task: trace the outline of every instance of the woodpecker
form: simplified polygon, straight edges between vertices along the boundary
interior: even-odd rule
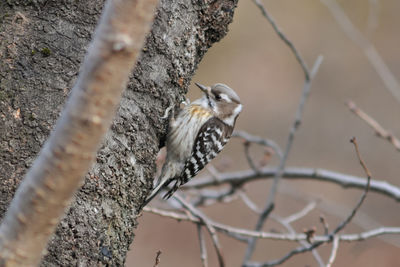
[[[178,114],[176,118],[171,119],[166,141],[167,151],[166,160],[162,168],[157,184],[150,195],[143,204],[146,205],[163,189],[173,182],[175,182],[163,198],[169,198],[182,185],[186,183],[192,178],[210,162],[223,148],[230,138],[234,128],[236,120],[242,109],[242,105],[238,96],[231,88],[224,84],[218,83],[210,87],[195,83],[204,93],[202,97],[185,106]]]

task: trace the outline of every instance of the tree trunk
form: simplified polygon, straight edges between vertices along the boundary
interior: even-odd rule
[[[96,162],[86,178],[82,189],[77,193],[75,201],[62,221],[50,243],[42,265],[49,266],[94,266],[103,265],[118,266],[123,265],[129,246],[133,239],[139,208],[151,187],[155,169],[155,158],[165,136],[168,120],[162,118],[165,109],[172,104],[178,105],[200,60],[209,47],[224,36],[238,0],[200,1],[173,1],[163,0],[160,4],[153,27],[139,61],[133,73],[114,122],[98,154]],[[103,5],[103,1],[64,1],[42,0],[30,1],[26,4],[16,0],[0,1],[0,151],[0,215],[4,213],[19,183],[47,137],[77,76],[80,64]]]

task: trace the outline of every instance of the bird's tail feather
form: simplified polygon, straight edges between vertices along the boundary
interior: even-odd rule
[[[163,197],[165,200],[170,198],[177,190],[180,186],[181,184],[179,180],[175,179],[175,184],[171,187],[173,188],[168,188],[170,189]]]
[[[164,187],[168,186],[169,183],[171,183],[172,179],[164,179],[166,180],[161,180],[161,182],[155,187],[150,195],[143,204],[142,207],[146,206]]]

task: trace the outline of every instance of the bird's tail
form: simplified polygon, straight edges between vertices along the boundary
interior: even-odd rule
[[[143,204],[142,207],[146,206],[163,188],[168,186],[171,183],[172,179],[165,179],[160,181],[158,185],[154,188],[152,192],[147,198]]]
[[[172,187],[173,188],[168,188],[170,189],[163,197],[164,199],[168,199],[177,191],[180,186],[181,185],[180,180],[176,179],[174,179],[175,183]]]

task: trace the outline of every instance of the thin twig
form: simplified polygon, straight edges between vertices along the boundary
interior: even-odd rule
[[[336,257],[339,246],[339,238],[336,234],[333,239],[331,254],[330,256],[327,264],[326,267],[331,267]]]
[[[261,212],[260,208],[251,200],[243,190],[240,190],[238,194],[240,197],[250,210],[254,211],[256,214],[260,214]]]
[[[202,222],[203,222],[207,229],[211,237],[218,257],[219,265],[220,267],[224,267],[225,266],[224,259],[222,252],[222,248],[219,242],[219,240],[215,229],[210,220],[201,211],[197,209],[192,205],[184,200],[179,194],[177,194],[173,195],[174,200],[175,199],[185,208]]]
[[[320,267],[325,267],[325,265],[321,257],[316,249],[315,249],[311,251],[313,255],[313,256]],[[291,234],[295,234],[295,231],[293,227],[288,223],[283,220],[280,220],[275,216],[274,220],[275,219],[285,227]],[[309,242],[304,240],[297,241],[305,248],[309,246]]]
[[[314,250],[321,245],[326,242],[331,242],[338,233],[346,226],[350,223],[363,203],[368,193],[370,184],[371,175],[369,170],[364,162],[361,157],[356,139],[354,136],[351,141],[354,145],[358,159],[367,176],[367,183],[365,187],[364,191],[360,199],[356,205],[350,213],[331,233],[326,236],[330,239],[326,241],[316,241],[312,243],[306,247],[298,247],[280,258],[275,260],[264,262],[245,262],[242,266],[251,267],[258,267],[275,266],[283,263],[295,255]],[[307,241],[310,241],[310,236],[306,234],[307,238]],[[314,236],[311,237],[314,239]]]
[[[206,167],[207,171],[209,172],[216,182],[220,181],[219,180],[220,173],[219,172],[212,164],[207,164]]]
[[[236,137],[241,138],[248,142],[253,143],[272,148],[277,155],[278,155],[279,159],[281,159],[283,155],[282,151],[278,144],[276,143],[272,140],[253,135],[247,132],[239,130],[235,130],[232,135],[232,137]]]
[[[199,238],[200,252],[201,252],[200,255],[203,267],[208,267],[207,254],[206,244],[205,242],[204,235],[203,233],[201,224],[197,224],[198,238]]]
[[[305,216],[315,208],[317,203],[314,201],[315,202],[310,202],[307,206],[300,211],[285,218],[283,218],[283,222],[284,221],[289,224],[302,218]]]
[[[395,76],[391,71],[382,58],[371,42],[362,35],[361,31],[357,29],[343,10],[337,2],[333,0],[320,0],[326,6],[349,39],[350,39],[360,47],[370,63],[378,74],[387,89],[395,98],[400,103],[400,85]]]
[[[309,94],[312,79],[319,67],[322,61],[322,57],[318,57],[314,65],[312,72],[310,73],[304,61],[293,44],[279,28],[270,14],[259,0],[253,0],[262,13],[262,14],[269,22],[277,34],[286,45],[291,49],[302,68],[305,76],[305,82],[301,99],[296,115],[295,121],[290,131],[286,147],[275,176],[264,208],[260,215],[255,228],[257,232],[262,228],[268,216],[274,207],[274,201],[278,186],[279,180],[282,175],[294,138],[295,133],[300,124],[305,102]],[[252,238],[249,243],[244,258],[244,262],[248,261],[251,257],[255,249],[256,239]]]
[[[304,246],[300,246],[292,250],[286,254],[286,255],[279,259],[266,262],[247,262],[243,264],[243,267],[266,267],[279,265],[283,263],[293,256],[299,254],[314,250],[315,249],[324,243],[325,242],[319,241],[318,242],[314,242],[314,243],[305,247]]]
[[[250,154],[250,149],[251,143],[247,141],[243,143],[244,148],[244,152],[248,163],[251,169],[257,173],[259,173],[258,167],[255,164]]]
[[[320,217],[320,221],[323,226],[324,230],[324,234],[327,235],[328,235],[329,231],[329,225],[326,220],[324,216],[321,215]]]
[[[351,111],[364,121],[374,130],[378,137],[385,139],[391,143],[396,149],[396,150],[400,151],[400,140],[388,131],[383,128],[376,120],[371,117],[366,113],[364,111],[357,107],[355,103],[349,100],[346,104]]]
[[[343,241],[361,241],[374,237],[382,235],[387,235],[400,234],[400,228],[396,227],[381,227],[379,228],[378,228],[367,231],[357,234],[352,234],[340,235],[340,240]]]
[[[304,73],[306,81],[310,81],[311,77],[306,64],[299,53],[296,48],[293,44],[279,28],[272,17],[267,11],[264,5],[258,0],[253,0],[253,1],[257,6],[260,10],[262,14],[269,22],[273,28],[274,30],[280,38],[291,50],[294,55],[295,55],[296,59],[299,63]]]
[[[365,189],[365,178],[350,175],[329,170],[316,168],[294,167],[286,167],[282,175],[282,178],[287,179],[309,179],[319,181],[335,183],[346,188],[352,188]],[[270,179],[276,176],[277,167],[265,167],[259,169],[260,173],[256,174],[253,170],[249,170],[227,173],[221,173],[219,182],[216,184],[211,177],[198,178],[194,179],[180,189],[191,189],[196,188],[198,189],[210,186],[229,184],[243,184],[262,179]],[[371,179],[370,184],[370,189],[371,191],[385,195],[397,201],[400,201],[400,188],[385,181]]]
[[[305,216],[316,206],[316,202],[310,202],[307,206],[297,213],[293,215],[286,217],[287,218],[282,218],[278,216],[272,216],[272,218],[285,227],[290,234],[296,234],[295,229],[291,226],[291,222],[295,221]],[[313,256],[320,267],[324,267],[325,265],[321,257],[316,249],[315,248],[312,252]],[[309,242],[304,240],[298,241],[298,242],[305,247],[309,246]]]
[[[160,257],[162,252],[159,250],[158,252],[157,250],[155,261],[154,267],[158,267],[158,266],[160,262]]]
[[[196,193],[197,197],[193,197],[193,200],[191,200],[191,204],[196,207],[199,206],[209,206],[214,204],[218,202],[228,203],[238,198],[237,191],[238,193],[237,187],[233,186],[231,186],[231,187],[218,190],[210,190],[212,189],[204,190],[197,190]]]
[[[296,241],[307,240],[308,236],[303,233],[289,234],[284,234],[249,230],[230,226],[221,223],[215,222],[209,219],[209,223],[218,231],[241,241],[245,241],[247,237],[254,237],[262,239],[289,241]],[[385,235],[400,235],[400,227],[382,227],[359,233],[338,235],[340,240],[348,242],[361,241],[375,237]],[[188,221],[193,223],[205,225],[203,221],[196,217],[190,217],[184,214],[146,206],[143,210],[150,213],[180,221]],[[329,242],[333,239],[328,235],[317,235],[312,238],[316,241]]]
[[[356,139],[354,136],[351,140],[351,143],[354,145],[357,156],[361,165],[367,176],[367,183],[364,191],[358,202],[349,215],[342,223],[337,226],[335,230],[333,230],[332,234],[334,235],[338,233],[340,231],[350,222],[357,212],[363,203],[369,191],[370,186],[371,174],[369,170],[364,162],[361,157]]]
[[[315,62],[311,72],[311,80],[306,80],[304,86],[303,91],[298,108],[296,113],[294,122],[291,127],[286,146],[283,156],[280,162],[276,173],[266,202],[265,207],[260,215],[256,225],[255,230],[258,231],[262,228],[268,216],[274,207],[274,202],[279,180],[282,176],[284,172],[285,167],[294,139],[295,134],[297,130],[300,125],[305,103],[308,97],[310,91],[312,78],[314,77],[318,70],[323,59],[320,55]],[[255,248],[256,239],[252,239],[249,243],[244,259],[244,263],[249,260]]]
[[[366,193],[368,192],[369,188],[369,182],[371,179],[371,174],[365,163],[362,158],[360,154],[358,145],[357,141],[355,137],[354,137],[349,141],[354,145],[357,156],[360,163],[364,171],[367,176],[368,181],[366,189],[365,188]]]

